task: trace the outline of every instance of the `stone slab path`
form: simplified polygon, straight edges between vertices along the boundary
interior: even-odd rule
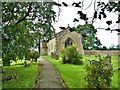
[[[40,74],[37,79],[37,81],[34,87],[35,88],[65,88],[64,82],[63,84],[62,82],[62,78],[61,80],[60,76],[58,72],[51,63],[44,59],[40,57],[38,60],[38,63],[41,64],[42,68]]]

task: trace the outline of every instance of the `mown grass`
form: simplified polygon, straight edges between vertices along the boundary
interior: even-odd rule
[[[86,64],[88,63],[87,60],[92,60],[97,58],[93,56],[95,55],[90,55],[92,56],[84,56],[83,63],[82,65],[78,65],[64,64],[61,63],[61,57],[60,60],[55,60],[53,59],[49,56],[43,56],[43,58],[44,58],[52,63],[53,63],[53,64],[58,70],[61,76],[64,80],[66,85],[68,86],[66,87],[73,88],[87,88],[86,86],[87,82],[85,82],[84,77],[86,75],[85,68]],[[118,57],[116,56],[112,56],[112,60],[113,68],[114,68],[113,70],[114,74],[112,78],[112,80],[111,87],[114,88],[118,88]]]
[[[4,66],[3,69],[3,76],[2,74],[3,78],[4,78],[9,75],[13,75],[16,74],[17,78],[16,79],[12,79],[8,81],[4,81],[2,84],[2,88],[4,89],[5,88],[33,88],[34,82],[36,78],[38,72],[37,69],[37,63],[31,63],[29,67],[24,67],[24,65],[22,65],[22,64],[19,60],[20,63],[17,63],[21,65],[14,65],[16,64],[9,66]]]

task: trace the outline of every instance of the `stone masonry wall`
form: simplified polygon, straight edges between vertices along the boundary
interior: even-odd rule
[[[97,55],[95,54],[105,55],[109,54],[110,55],[116,55],[120,54],[120,51],[116,50],[84,50],[84,53],[88,55]]]
[[[51,53],[56,51],[56,39],[54,37],[53,39],[48,42],[50,43],[47,43],[47,47],[48,47],[47,51],[48,53],[46,54],[51,55]]]
[[[61,51],[62,50],[63,50],[65,42],[68,38],[71,38],[74,44],[77,48],[80,53],[83,54],[84,54],[84,52],[81,40],[82,39],[81,35],[75,32],[70,32],[69,29],[65,29],[67,30],[63,30],[60,34],[57,35],[56,50],[58,51],[55,53],[59,55]]]

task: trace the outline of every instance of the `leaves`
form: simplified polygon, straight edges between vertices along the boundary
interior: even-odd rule
[[[114,29],[119,32],[120,32],[120,29]]]
[[[75,7],[81,8],[81,2],[77,3],[76,4],[75,2],[71,5]]]
[[[68,46],[64,49],[62,51],[62,63],[66,63],[75,64],[82,64],[82,57],[83,59],[82,55],[79,54],[76,47],[74,46],[68,45],[70,46]]]
[[[101,20],[102,17],[103,16],[103,18],[106,18],[107,16],[103,10],[102,12],[99,12],[99,15],[98,18]],[[101,15],[103,15],[101,16]]]
[[[108,28],[104,30],[112,30],[108,27]]]
[[[57,6],[63,6],[61,4],[54,2],[52,3]]]
[[[85,24],[83,25],[78,25],[77,28],[74,28],[74,32],[75,31],[80,34],[82,35],[82,41],[84,50],[98,49],[101,45],[101,43],[99,39],[97,38],[98,39],[94,38],[97,36],[95,36],[97,31],[92,24]]]
[[[85,77],[85,81],[87,81],[88,85],[87,83],[88,88],[98,88],[96,89],[100,88],[98,89],[105,88],[109,88],[111,84],[111,78],[113,75],[113,70],[112,72],[113,68],[113,67],[111,63],[111,56],[101,57],[100,55],[96,57],[98,57],[98,60],[90,60],[90,64],[88,64],[86,65],[86,69],[87,75]],[[91,61],[94,61],[92,64]]]
[[[82,11],[79,11],[76,13],[80,15],[80,19],[84,20],[85,21],[88,19],[86,14],[82,13]]]
[[[110,21],[106,21],[107,24],[110,25],[112,24],[112,20]]]
[[[61,3],[66,7],[69,6],[64,2]]]
[[[100,12],[99,14],[103,15],[103,18],[106,18],[107,17],[104,11]]]
[[[75,18],[74,18],[73,22],[79,22],[79,20]]]
[[[98,18],[101,20],[101,14],[99,14]]]
[[[58,27],[61,29],[65,29],[65,27]]]
[[[2,47],[3,61],[4,65],[10,65],[10,60],[14,60],[17,58],[22,58],[26,55],[25,54],[29,52],[29,50],[37,45],[40,39],[44,39],[49,40],[53,33],[53,32],[51,29],[52,25],[51,24],[55,19],[55,15],[56,13],[52,10],[53,8],[53,3],[51,2],[47,3],[47,2],[40,3],[34,2],[22,2],[24,3],[16,2],[15,3],[9,2],[3,2],[2,15],[3,20],[2,22],[3,28],[2,38],[3,37],[2,43],[5,45]],[[35,23],[34,21],[35,19]]]

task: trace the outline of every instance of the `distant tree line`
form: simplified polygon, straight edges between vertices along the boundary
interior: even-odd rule
[[[115,45],[117,46],[113,45],[107,48],[106,46],[103,46],[96,50],[120,50],[120,45]]]

